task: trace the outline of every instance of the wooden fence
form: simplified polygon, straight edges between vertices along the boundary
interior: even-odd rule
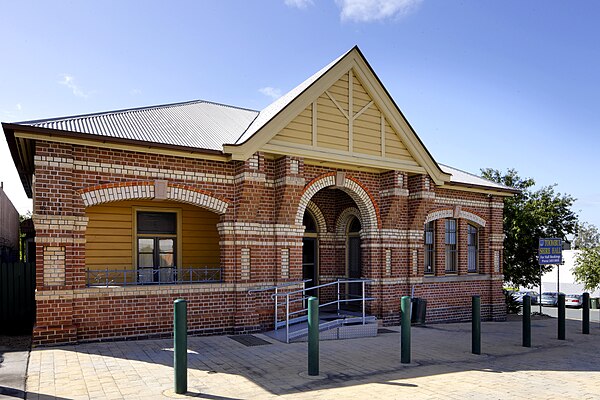
[[[35,319],[35,264],[29,263],[2,263],[0,266],[0,334],[25,334],[31,332]]]

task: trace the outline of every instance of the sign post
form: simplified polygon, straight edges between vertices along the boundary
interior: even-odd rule
[[[558,238],[539,238],[538,257],[538,263],[540,266],[540,314],[541,312],[541,306],[542,280],[541,265],[557,265],[557,273],[559,273],[558,269],[560,264],[562,263],[562,239]],[[557,284],[559,282],[557,276]],[[557,288],[557,292],[559,292],[559,288]]]

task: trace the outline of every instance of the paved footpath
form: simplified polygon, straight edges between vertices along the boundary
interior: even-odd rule
[[[566,341],[557,340],[557,320],[548,318],[533,320],[532,325],[532,348],[521,347],[521,320],[482,323],[482,355],[471,355],[471,324],[438,324],[412,328],[412,364],[400,364],[399,327],[386,328],[392,331],[372,338],[320,342],[320,377],[310,379],[307,375],[307,343],[282,344],[262,335],[254,335],[270,342],[264,345],[247,346],[227,337],[189,337],[188,395],[184,396],[173,395],[172,340],[155,340],[97,343],[35,349],[31,352],[26,386],[28,399],[123,399],[200,398],[217,400],[246,399],[437,399],[600,399],[600,326],[593,323],[590,336],[581,334],[581,322],[568,320]]]

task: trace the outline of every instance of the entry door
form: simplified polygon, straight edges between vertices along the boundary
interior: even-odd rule
[[[348,278],[355,279],[360,279],[362,275],[361,262],[360,237],[356,236],[348,236],[348,253],[347,257],[348,263]],[[350,295],[348,299],[355,299],[362,296],[362,284],[358,283],[348,284],[348,288],[347,293]],[[347,305],[351,308],[356,308],[360,307],[361,303],[357,301],[353,301]]]
[[[303,240],[303,258],[302,262],[303,270],[303,279],[311,279],[311,281],[306,283],[306,289],[317,285],[317,239],[313,238],[305,237]],[[306,291],[307,295],[313,296],[317,296],[316,290]]]

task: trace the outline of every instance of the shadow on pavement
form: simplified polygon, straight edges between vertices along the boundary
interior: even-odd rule
[[[298,375],[307,370],[307,343],[283,344],[259,334],[271,344],[259,346],[246,346],[226,336],[188,337],[188,367],[190,371],[202,372],[200,379],[209,380],[212,374],[240,375],[274,395],[281,395],[316,390],[374,383],[418,389],[418,384],[400,382],[404,380],[465,371],[478,371],[496,374],[519,371],[600,371],[600,329],[593,325],[589,336],[581,334],[581,322],[566,320],[567,340],[557,340],[557,320],[551,317],[532,320],[532,348],[521,347],[521,319],[502,322],[482,322],[482,355],[471,355],[471,323],[439,324],[412,328],[412,364],[400,364],[400,334],[383,334],[373,338],[352,339],[337,341],[321,341],[320,346],[320,371],[327,377],[318,380],[302,379]],[[171,367],[173,363],[172,339],[82,344],[53,348],[71,352],[138,361]],[[202,398],[223,399],[228,398],[204,394]]]

